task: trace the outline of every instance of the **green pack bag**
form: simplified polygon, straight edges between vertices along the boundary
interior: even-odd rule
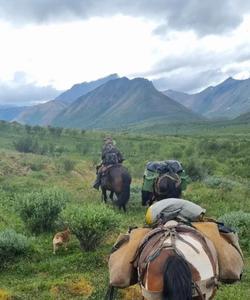
[[[155,172],[147,170],[147,167],[144,172],[143,181],[142,190],[144,191],[153,192],[153,186],[155,181],[158,177],[159,176],[158,172]]]

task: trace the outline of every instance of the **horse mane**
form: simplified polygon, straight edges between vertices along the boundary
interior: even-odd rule
[[[182,257],[177,255],[173,255],[168,257],[165,264],[164,268],[163,283],[164,281],[163,290],[163,300],[192,300],[192,274],[190,269],[186,261]]]

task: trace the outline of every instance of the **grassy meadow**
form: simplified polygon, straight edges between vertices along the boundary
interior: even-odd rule
[[[245,257],[245,269],[242,282],[231,285],[221,285],[215,299],[220,300],[245,300],[250,298],[250,239],[249,228],[244,224],[250,224],[249,215],[250,209],[250,131],[244,126],[212,127],[208,130],[191,127],[179,127],[164,135],[163,127],[160,135],[126,132],[114,133],[113,137],[126,159],[124,163],[132,175],[131,196],[126,214],[120,212],[109,203],[108,208],[114,215],[115,222],[100,244],[96,249],[89,251],[80,249],[78,240],[73,234],[67,251],[60,248],[55,256],[52,252],[52,239],[55,233],[63,229],[60,219],[48,231],[33,226],[27,221],[30,216],[24,217],[22,203],[34,195],[39,199],[39,195],[55,189],[57,195],[65,196],[64,210],[72,207],[82,209],[86,204],[93,205],[101,210],[103,206],[100,193],[91,187],[95,177],[95,166],[99,161],[104,132],[97,132],[23,126],[16,123],[9,124],[0,120],[0,247],[3,239],[1,233],[7,229],[26,237],[20,246],[28,245],[27,250],[0,260],[0,300],[27,299],[79,299],[102,300],[108,283],[107,263],[109,252],[119,232],[124,232],[131,226],[142,226],[144,222],[145,209],[140,202],[140,192],[144,168],[147,161],[154,160],[177,159],[182,161],[187,174],[193,179],[183,194],[183,198],[190,200],[207,209],[207,215],[217,218],[231,212],[241,212],[235,216],[235,223],[242,222],[241,242]],[[137,286],[119,292],[117,299],[135,300],[140,299]],[[244,216],[245,219],[238,221],[237,216]],[[66,217],[70,217],[70,210]]]

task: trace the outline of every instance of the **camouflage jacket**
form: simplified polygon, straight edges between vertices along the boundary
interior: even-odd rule
[[[117,157],[118,163],[122,163],[124,159],[122,154],[121,153],[114,145],[110,144],[105,144],[102,149],[102,160],[105,165],[106,155],[110,153],[115,153]]]

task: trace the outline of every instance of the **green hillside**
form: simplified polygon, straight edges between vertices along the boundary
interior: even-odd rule
[[[240,220],[244,224],[250,224],[249,216],[250,210],[250,173],[249,169],[250,157],[250,131],[241,132],[240,128],[226,127],[220,132],[215,129],[206,136],[202,130],[189,131],[187,135],[176,132],[170,135],[163,133],[159,135],[122,132],[113,133],[112,135],[126,158],[125,163],[133,178],[132,183],[131,196],[126,214],[120,212],[109,203],[108,208],[119,220],[117,228],[113,228],[96,249],[88,252],[80,249],[78,240],[74,235],[71,239],[67,251],[61,248],[55,256],[52,252],[52,239],[55,232],[63,230],[62,223],[57,221],[54,228],[47,231],[34,233],[26,219],[21,217],[22,205],[31,198],[42,199],[44,195],[52,195],[50,191],[56,191],[56,195],[66,199],[66,209],[76,208],[81,212],[89,205],[94,205],[93,215],[101,210],[106,211],[102,205],[100,193],[91,187],[95,174],[95,166],[99,161],[102,142],[105,132],[87,131],[68,129],[22,126],[16,123],[0,122],[0,243],[3,239],[1,233],[10,228],[25,236],[31,245],[28,251],[23,254],[15,255],[9,260],[0,260],[0,299],[45,300],[56,299],[65,300],[78,299],[99,300],[103,298],[108,283],[107,262],[110,250],[119,232],[125,232],[129,226],[142,226],[144,222],[145,208],[140,205],[140,192],[145,163],[150,160],[177,159],[182,161],[187,173],[191,176],[192,180],[182,198],[190,200],[206,208],[208,215],[216,218],[231,212],[240,212],[240,216],[234,213],[235,224]],[[245,270],[241,282],[233,285],[221,285],[216,295],[215,300],[233,299],[237,300],[248,299],[250,292],[250,270],[249,225],[240,232],[240,240],[245,256]],[[119,292],[117,299],[126,300],[140,299],[136,286]]]

